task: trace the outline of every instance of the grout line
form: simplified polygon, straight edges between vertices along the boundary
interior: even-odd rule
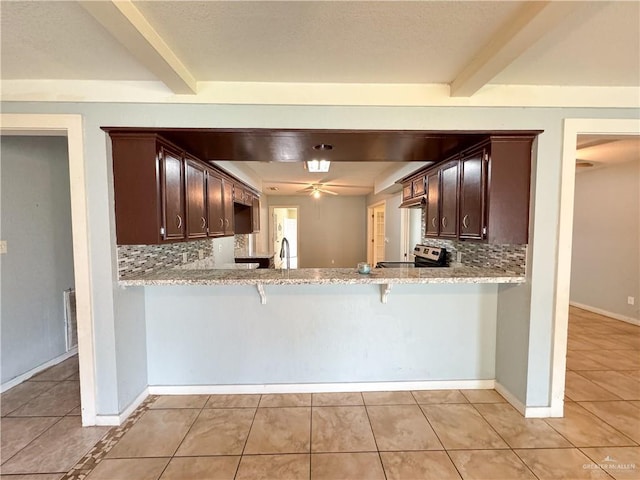
[[[238,465],[236,466],[236,470],[234,474],[234,479],[237,477],[239,470],[240,465],[245,454],[246,445],[247,445],[249,437],[250,437],[251,433],[260,404],[262,400],[262,395],[260,395],[257,406],[256,406],[249,430],[248,430],[246,438],[238,461]]]

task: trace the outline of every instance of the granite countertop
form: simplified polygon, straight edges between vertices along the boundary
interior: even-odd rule
[[[287,270],[279,269],[259,269],[255,270],[202,268],[188,268],[182,267],[143,274],[118,281],[120,286],[183,285],[252,285],[349,284],[452,284],[459,283],[468,284],[491,283],[495,284],[512,283],[523,283],[527,280],[523,274],[517,274],[489,268],[454,267],[444,268],[395,268],[373,269],[370,274],[358,274],[355,268],[312,268]]]

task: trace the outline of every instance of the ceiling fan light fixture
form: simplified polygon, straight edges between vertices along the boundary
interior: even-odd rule
[[[311,160],[306,162],[307,170],[311,173],[325,173],[329,171],[330,165],[330,161],[326,160]]]
[[[314,189],[312,193],[313,198],[318,199],[321,197],[321,194],[319,190],[315,189]]]

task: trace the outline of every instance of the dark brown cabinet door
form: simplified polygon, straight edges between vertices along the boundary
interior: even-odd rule
[[[439,172],[435,171],[428,175],[426,180],[427,190],[427,203],[425,212],[426,218],[426,225],[425,232],[426,236],[438,237],[439,233],[440,220],[439,205],[440,189]]]
[[[252,229],[254,233],[260,232],[260,201],[258,197],[253,197],[252,202]]]
[[[485,230],[485,174],[487,154],[485,149],[471,153],[460,160],[460,193],[459,197],[460,207],[460,212],[459,235],[461,239],[483,239]]]
[[[223,179],[222,182],[223,202],[224,222],[224,235],[230,235],[234,234],[234,217],[233,194],[233,183],[229,180]]]
[[[425,195],[425,178],[426,177],[422,176],[421,177],[412,181],[412,189],[413,197],[420,197]]]
[[[222,178],[211,171],[207,171],[207,192],[208,216],[209,236],[223,236],[225,232],[224,229],[224,215],[223,182]]]
[[[162,191],[163,223],[161,234],[164,240],[171,240],[184,239],[186,230],[185,219],[184,190],[184,164],[182,155],[163,146],[160,146],[160,156],[162,171]]]
[[[413,197],[412,187],[412,183],[410,181],[409,183],[403,184],[402,191],[402,200],[403,202],[409,200]]]
[[[441,184],[440,217],[440,237],[457,238],[458,183],[458,161],[454,161],[444,166],[440,171]]]
[[[207,219],[206,190],[206,175],[204,166],[188,158],[185,163],[187,221],[187,234],[188,238],[203,238],[207,236]]]

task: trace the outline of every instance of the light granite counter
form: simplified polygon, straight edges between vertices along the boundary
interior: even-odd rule
[[[496,284],[513,283],[525,283],[525,276],[492,269],[462,267],[440,268],[395,268],[373,269],[370,274],[360,274],[353,268],[327,268],[279,269],[235,270],[183,268],[179,269],[169,269],[120,280],[119,285],[124,286],[182,285],[278,285],[325,284],[337,285],[344,284],[451,284],[460,283],[467,284],[492,283]]]

